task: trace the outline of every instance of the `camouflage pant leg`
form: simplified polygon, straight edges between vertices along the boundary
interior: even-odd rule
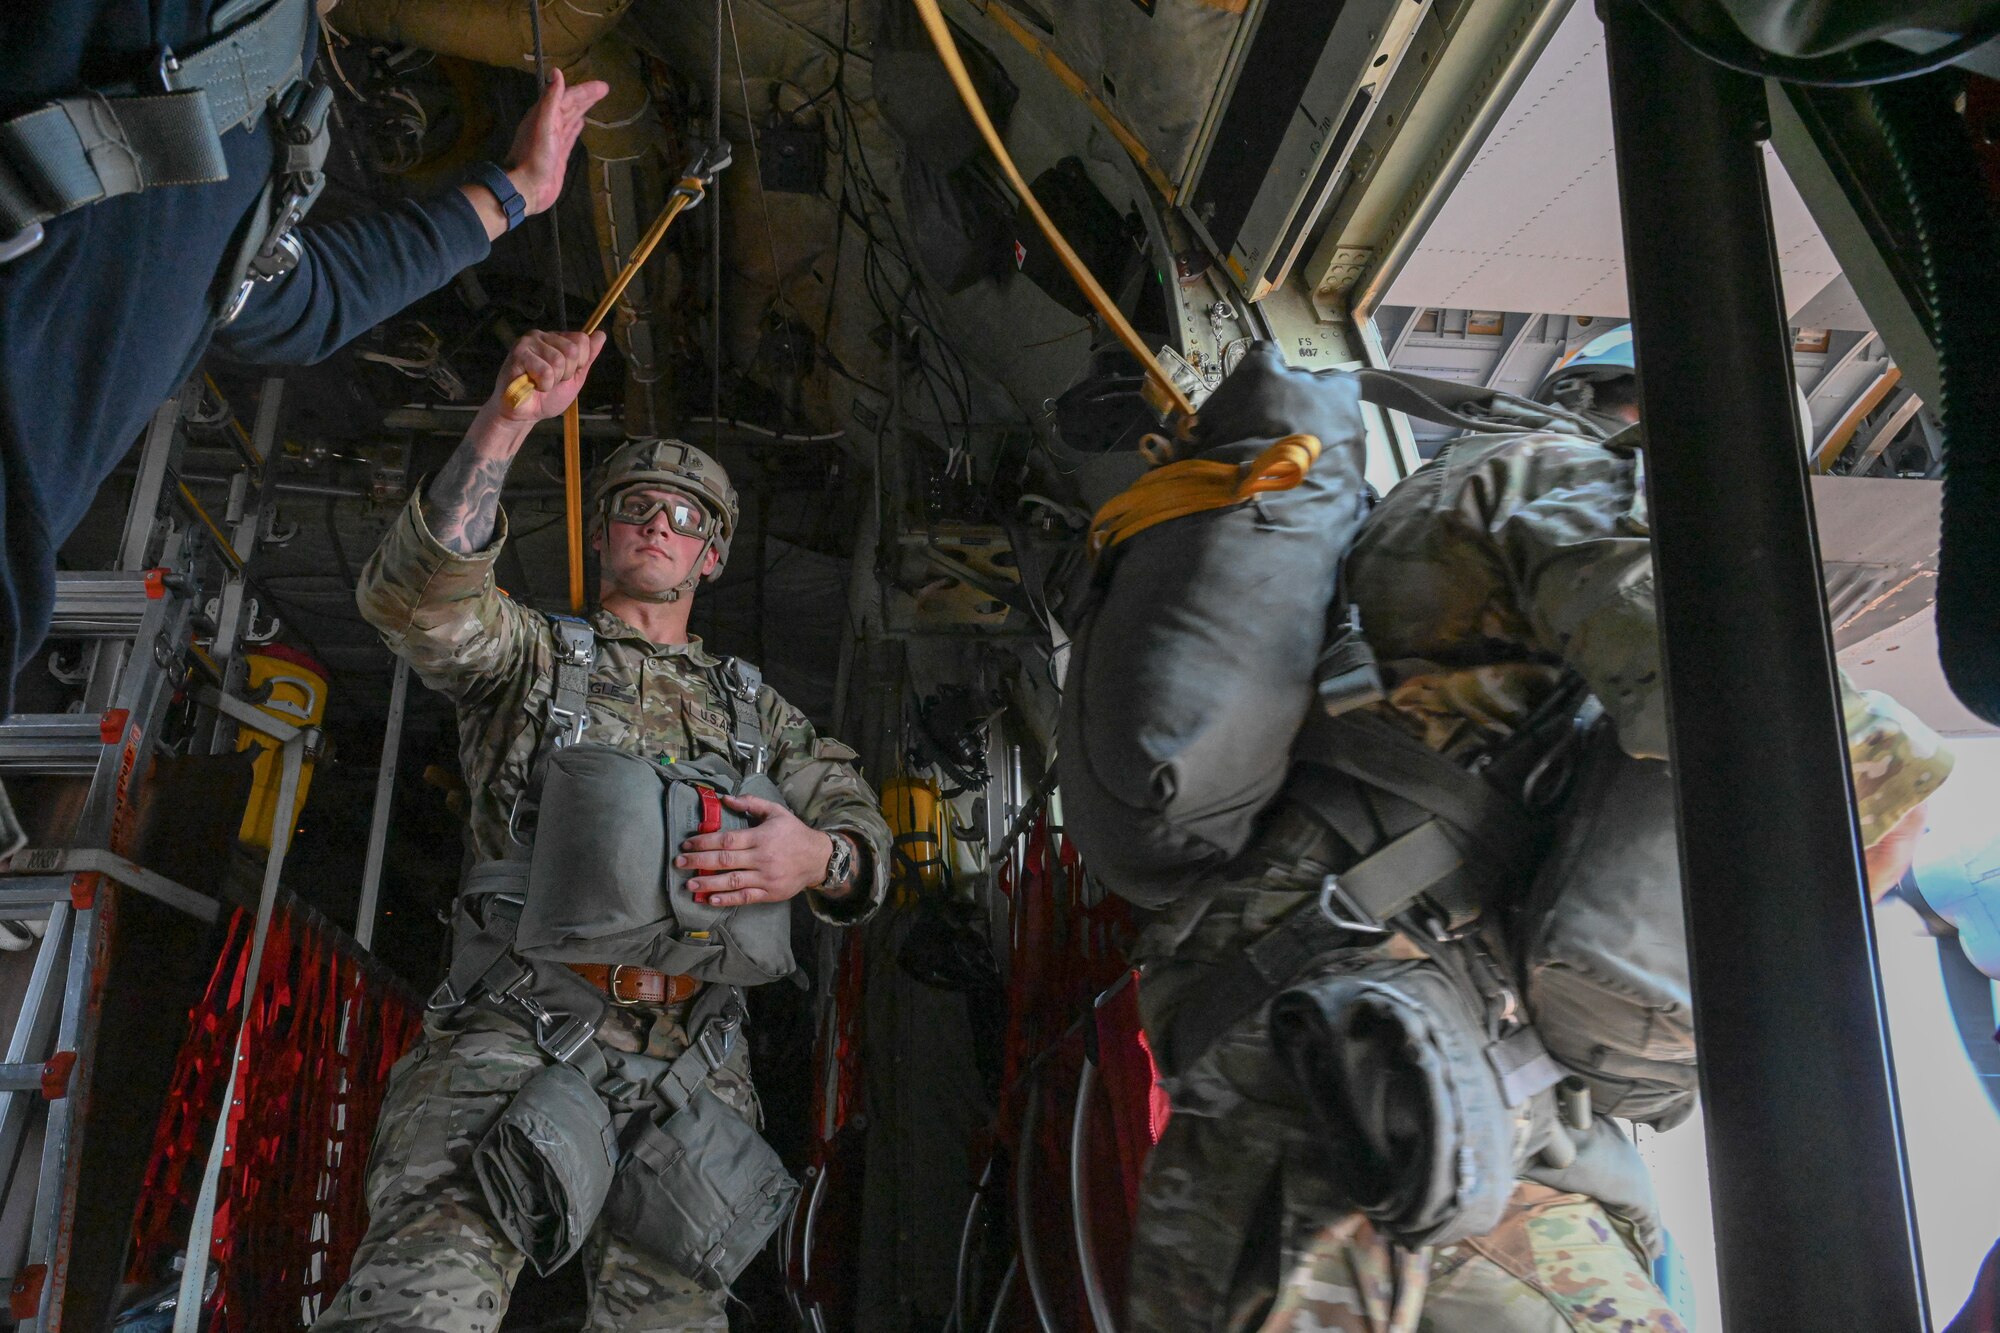
[[[1486,1235],[1443,1249],[1433,1257],[1415,1328],[1421,1333],[1569,1333],[1606,1328],[1621,1333],[1687,1333],[1650,1278],[1649,1267],[1629,1238],[1594,1200],[1526,1182],[1518,1185],[1502,1224]],[[1397,1292],[1395,1261],[1369,1227],[1330,1227],[1290,1275],[1263,1333],[1385,1333]]]
[[[585,1258],[590,1296],[584,1333],[728,1333],[727,1291],[709,1291],[676,1270],[629,1247],[599,1227],[586,1246]]]
[[[314,1326],[314,1333],[491,1333],[500,1323],[524,1258],[491,1220],[471,1163],[473,1149],[522,1085],[545,1063],[527,1035],[500,1027],[450,1033],[433,1033],[398,1064],[386,1093],[370,1159],[367,1192],[370,1222],[346,1283]]]
[[[1619,1333],[1687,1333],[1684,1323],[1670,1309],[1632,1235],[1591,1198],[1524,1181],[1518,1184],[1503,1223],[1491,1233],[1441,1251],[1436,1258],[1421,1328],[1424,1333],[1565,1333],[1569,1330],[1615,1330]]]

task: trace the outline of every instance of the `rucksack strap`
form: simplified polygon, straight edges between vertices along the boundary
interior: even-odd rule
[[[759,704],[763,680],[761,669],[739,658],[724,657],[718,672],[718,686],[731,712],[733,727],[732,745],[736,764],[745,774],[766,772],[769,763],[770,749],[763,728]]]
[[[111,197],[161,186],[218,182],[229,175],[220,136],[285,99],[303,80],[303,56],[314,15],[312,0],[271,0],[253,15],[185,56],[163,50],[150,80],[62,97],[0,123],[0,238],[15,237],[47,220]],[[281,175],[292,165],[282,138],[275,167]]]
[[[1351,712],[1338,717],[1312,716],[1302,731],[1294,755],[1305,765],[1323,768],[1389,794],[1430,815],[1382,844],[1335,878],[1332,899],[1353,925],[1378,931],[1422,900],[1430,902],[1448,929],[1457,929],[1479,915],[1496,885],[1512,882],[1529,868],[1535,845],[1530,814],[1491,781],[1457,764],[1378,716]],[[1373,841],[1356,841],[1342,823],[1352,824],[1351,812],[1317,795],[1334,784],[1312,779],[1309,768],[1300,775],[1298,797],[1317,811],[1355,847],[1370,847]]]
[[[1475,433],[1526,432],[1553,429],[1601,441],[1607,432],[1584,415],[1491,388],[1393,370],[1367,368],[1353,372],[1360,383],[1362,400],[1421,419]]]

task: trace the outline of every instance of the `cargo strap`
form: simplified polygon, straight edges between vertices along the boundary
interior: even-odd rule
[[[186,56],[162,49],[150,80],[62,97],[0,123],[0,238],[13,237],[9,248],[17,255],[32,247],[42,222],[108,198],[161,186],[218,182],[228,177],[221,135],[283,101],[302,84],[303,56],[314,15],[312,0],[275,0]],[[216,25],[229,24],[245,5],[222,5]],[[283,173],[296,167],[282,145],[276,170]],[[324,134],[319,135],[319,155],[324,156]]]
[[[722,660],[718,675],[718,688],[728,705],[732,717],[734,760],[745,775],[766,772],[770,758],[770,748],[764,732],[759,704],[763,681],[761,669],[739,658],[727,657]]]

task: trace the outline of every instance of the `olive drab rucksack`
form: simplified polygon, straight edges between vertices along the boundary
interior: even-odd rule
[[[1550,1052],[1568,1073],[1584,1081],[1596,1111],[1667,1129],[1691,1115],[1697,1095],[1697,1067],[1672,777],[1666,761],[1634,759],[1621,750],[1608,717],[1586,718],[1573,774],[1554,818],[1552,839],[1514,924],[1525,1000]]]

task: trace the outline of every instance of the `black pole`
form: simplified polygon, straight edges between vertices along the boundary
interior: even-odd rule
[[[1631,0],[1603,0],[1630,295],[1636,338],[1695,1003],[1725,1326],[1733,1333],[1795,1328],[1891,1333],[1926,1329],[1925,1303],[1862,866],[1762,159],[1766,114],[1762,84],[1697,58]]]

